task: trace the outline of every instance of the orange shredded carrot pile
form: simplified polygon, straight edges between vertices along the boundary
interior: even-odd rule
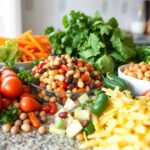
[[[12,39],[13,40],[18,44],[19,48],[22,52],[22,57],[18,60],[19,62],[34,61],[36,59],[44,59],[48,57],[51,53],[51,45],[48,40],[48,38],[44,35],[33,35],[32,30],[29,30],[20,35],[16,38]],[[0,46],[3,45],[5,45],[5,41],[10,39],[11,38],[6,38],[0,37]]]

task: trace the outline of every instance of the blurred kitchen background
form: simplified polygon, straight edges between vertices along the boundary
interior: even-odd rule
[[[99,11],[104,20],[108,20],[111,16],[117,18],[121,28],[130,33],[134,36],[135,40],[138,44],[143,43],[150,43],[150,37],[148,36],[150,33],[150,0],[1,0],[0,13],[0,36],[15,37],[21,33],[29,29],[32,29],[34,34],[42,34],[47,26],[52,25],[58,28],[62,27],[61,23],[63,14],[69,14],[70,10],[79,10],[84,12],[90,15],[94,15],[95,11]]]

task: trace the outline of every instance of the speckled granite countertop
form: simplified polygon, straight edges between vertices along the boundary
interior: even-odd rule
[[[48,134],[48,133],[44,135],[40,135],[39,133],[35,131],[28,133],[22,133],[24,132],[14,135],[13,135],[9,133],[3,133],[0,126],[0,150],[79,150],[78,145],[79,147],[79,143],[76,143],[78,142],[67,138],[66,136],[62,135],[56,135]]]

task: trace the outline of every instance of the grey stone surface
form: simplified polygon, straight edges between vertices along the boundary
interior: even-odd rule
[[[9,133],[3,133],[0,126],[0,150],[78,150],[79,143],[77,141],[70,139],[63,135],[53,135],[48,133],[43,135],[40,135],[37,131],[33,131],[29,133],[26,133],[22,132],[18,134],[14,135],[13,135]]]

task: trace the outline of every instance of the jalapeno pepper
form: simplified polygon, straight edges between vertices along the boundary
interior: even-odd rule
[[[84,130],[87,135],[92,134],[95,130],[94,126],[92,121],[89,121],[87,125],[88,126],[85,126],[83,130]]]
[[[109,100],[108,96],[104,93],[100,93],[97,98],[96,102],[95,102],[93,106],[92,104],[91,111],[91,112],[97,115],[101,115],[102,112],[107,108],[109,104]]]
[[[128,87],[126,83],[123,79],[119,78],[118,76],[113,73],[108,73],[106,78],[104,80],[104,87],[114,89],[117,87],[119,87],[120,90],[124,90],[128,89]]]

